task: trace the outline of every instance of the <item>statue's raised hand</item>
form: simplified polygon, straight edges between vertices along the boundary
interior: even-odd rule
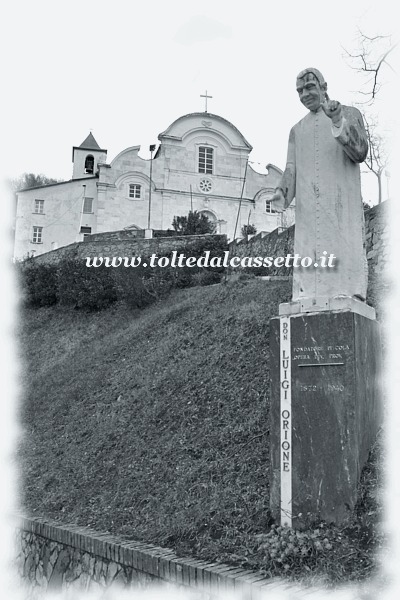
[[[322,108],[327,116],[331,119],[333,124],[337,127],[340,127],[342,120],[342,106],[338,101],[334,100],[330,100],[328,95],[329,94],[325,93],[325,101],[321,105]]]
[[[272,209],[277,212],[283,212],[285,208],[285,198],[283,192],[281,188],[277,188],[274,194],[270,199],[272,205]]]

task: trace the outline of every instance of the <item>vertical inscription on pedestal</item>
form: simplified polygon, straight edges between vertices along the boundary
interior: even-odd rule
[[[292,523],[292,442],[291,435],[292,431],[291,416],[291,348],[290,323],[290,317],[286,316],[280,318],[280,419],[281,433],[280,464],[281,484],[280,488],[281,494],[281,525],[285,525],[291,527]]]

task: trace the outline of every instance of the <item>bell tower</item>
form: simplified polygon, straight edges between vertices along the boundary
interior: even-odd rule
[[[75,179],[89,177],[93,177],[96,175],[98,168],[98,164],[106,161],[107,150],[101,149],[91,132],[79,147],[73,147],[72,162],[73,160],[73,172],[72,179]]]

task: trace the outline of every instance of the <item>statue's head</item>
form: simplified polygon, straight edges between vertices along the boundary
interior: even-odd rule
[[[325,94],[327,90],[327,85],[321,72],[314,68],[307,68],[299,73],[296,79],[296,89],[299,95],[300,100],[307,109],[313,112],[317,111],[325,99]]]

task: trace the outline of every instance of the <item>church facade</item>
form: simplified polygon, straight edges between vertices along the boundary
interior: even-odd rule
[[[226,234],[229,240],[240,237],[242,226],[250,223],[256,227],[257,232],[269,232],[283,224],[281,214],[273,212],[269,201],[282,174],[279,168],[269,163],[266,174],[257,173],[248,161],[252,147],[236,127],[220,116],[204,112],[190,114],[180,117],[158,136],[160,143],[151,160],[146,160],[139,157],[140,146],[133,146],[121,151],[109,164],[106,150],[100,147],[91,132],[81,145],[73,148],[73,175],[70,181],[24,190],[18,193],[14,258],[38,255],[83,239],[89,234],[126,229],[172,229],[173,216],[182,216],[193,210],[203,213],[214,223],[216,232]],[[286,226],[293,223],[293,208],[289,207],[283,219]]]

